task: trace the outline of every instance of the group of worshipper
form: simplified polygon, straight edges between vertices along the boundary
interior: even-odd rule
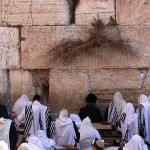
[[[104,145],[104,141],[101,140],[101,136],[99,132],[92,126],[92,123],[104,121],[100,109],[96,106],[97,96],[90,92],[85,99],[87,103],[85,107],[81,108],[79,112],[79,116],[76,114],[71,114],[70,117],[68,112],[65,108],[61,110],[58,118],[54,121],[50,114],[50,108],[40,103],[41,97],[38,95],[34,95],[32,102],[26,95],[23,95],[15,102],[11,116],[13,120],[9,120],[6,108],[2,105],[0,105],[0,141],[5,141],[7,144],[9,150],[14,150],[18,140],[18,136],[21,137],[16,131],[15,125],[17,126],[21,124],[24,126],[24,137],[18,145],[17,150],[47,150],[51,148],[51,146],[58,145],[73,145],[77,146],[81,150],[103,150]],[[137,150],[146,150],[148,149],[144,142],[144,141],[148,144],[150,144],[150,103],[148,97],[145,95],[140,95],[138,100],[139,106],[136,112],[136,114],[132,103],[127,103],[123,98],[121,92],[115,92],[113,101],[107,109],[107,120],[111,125],[115,125],[122,134],[122,139],[127,144],[121,149],[126,150],[133,149],[137,147]],[[130,146],[134,143],[134,146]]]
[[[130,141],[134,135],[140,135],[149,146],[150,142],[150,102],[149,98],[145,95],[140,95],[138,99],[138,107],[136,111],[135,110],[132,103],[127,103],[123,98],[120,92],[116,92],[114,96],[113,102],[109,105],[108,112],[108,122],[116,125],[118,130],[122,133],[122,140],[124,140],[127,144],[127,142],[131,143]]]

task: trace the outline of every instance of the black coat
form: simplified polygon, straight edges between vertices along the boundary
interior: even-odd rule
[[[100,109],[92,104],[89,104],[85,106],[86,107],[81,108],[79,112],[79,116],[81,119],[82,120],[86,118],[88,115],[91,120],[91,122],[99,122],[103,121],[103,117],[102,117]]]

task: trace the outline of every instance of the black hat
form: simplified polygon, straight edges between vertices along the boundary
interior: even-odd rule
[[[97,96],[92,93],[88,94],[88,95],[85,100],[86,100],[87,103],[96,103],[97,97]]]

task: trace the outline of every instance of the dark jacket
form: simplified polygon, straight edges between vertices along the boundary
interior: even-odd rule
[[[91,120],[91,122],[99,122],[103,121],[103,117],[102,117],[100,109],[92,104],[89,104],[85,106],[86,107],[81,108],[79,112],[79,116],[81,119],[82,120],[86,118],[88,115]]]
[[[10,146],[10,150],[15,150],[16,148],[16,144],[18,140],[18,135],[16,131],[16,128],[13,122],[12,121],[10,128],[9,134]]]

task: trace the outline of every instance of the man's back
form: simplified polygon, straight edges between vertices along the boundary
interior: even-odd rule
[[[86,118],[88,115],[91,120],[91,122],[99,122],[103,121],[103,120],[100,109],[93,105],[93,104],[89,104],[85,106],[86,107],[81,108],[79,112],[79,116],[81,119],[82,120]]]

